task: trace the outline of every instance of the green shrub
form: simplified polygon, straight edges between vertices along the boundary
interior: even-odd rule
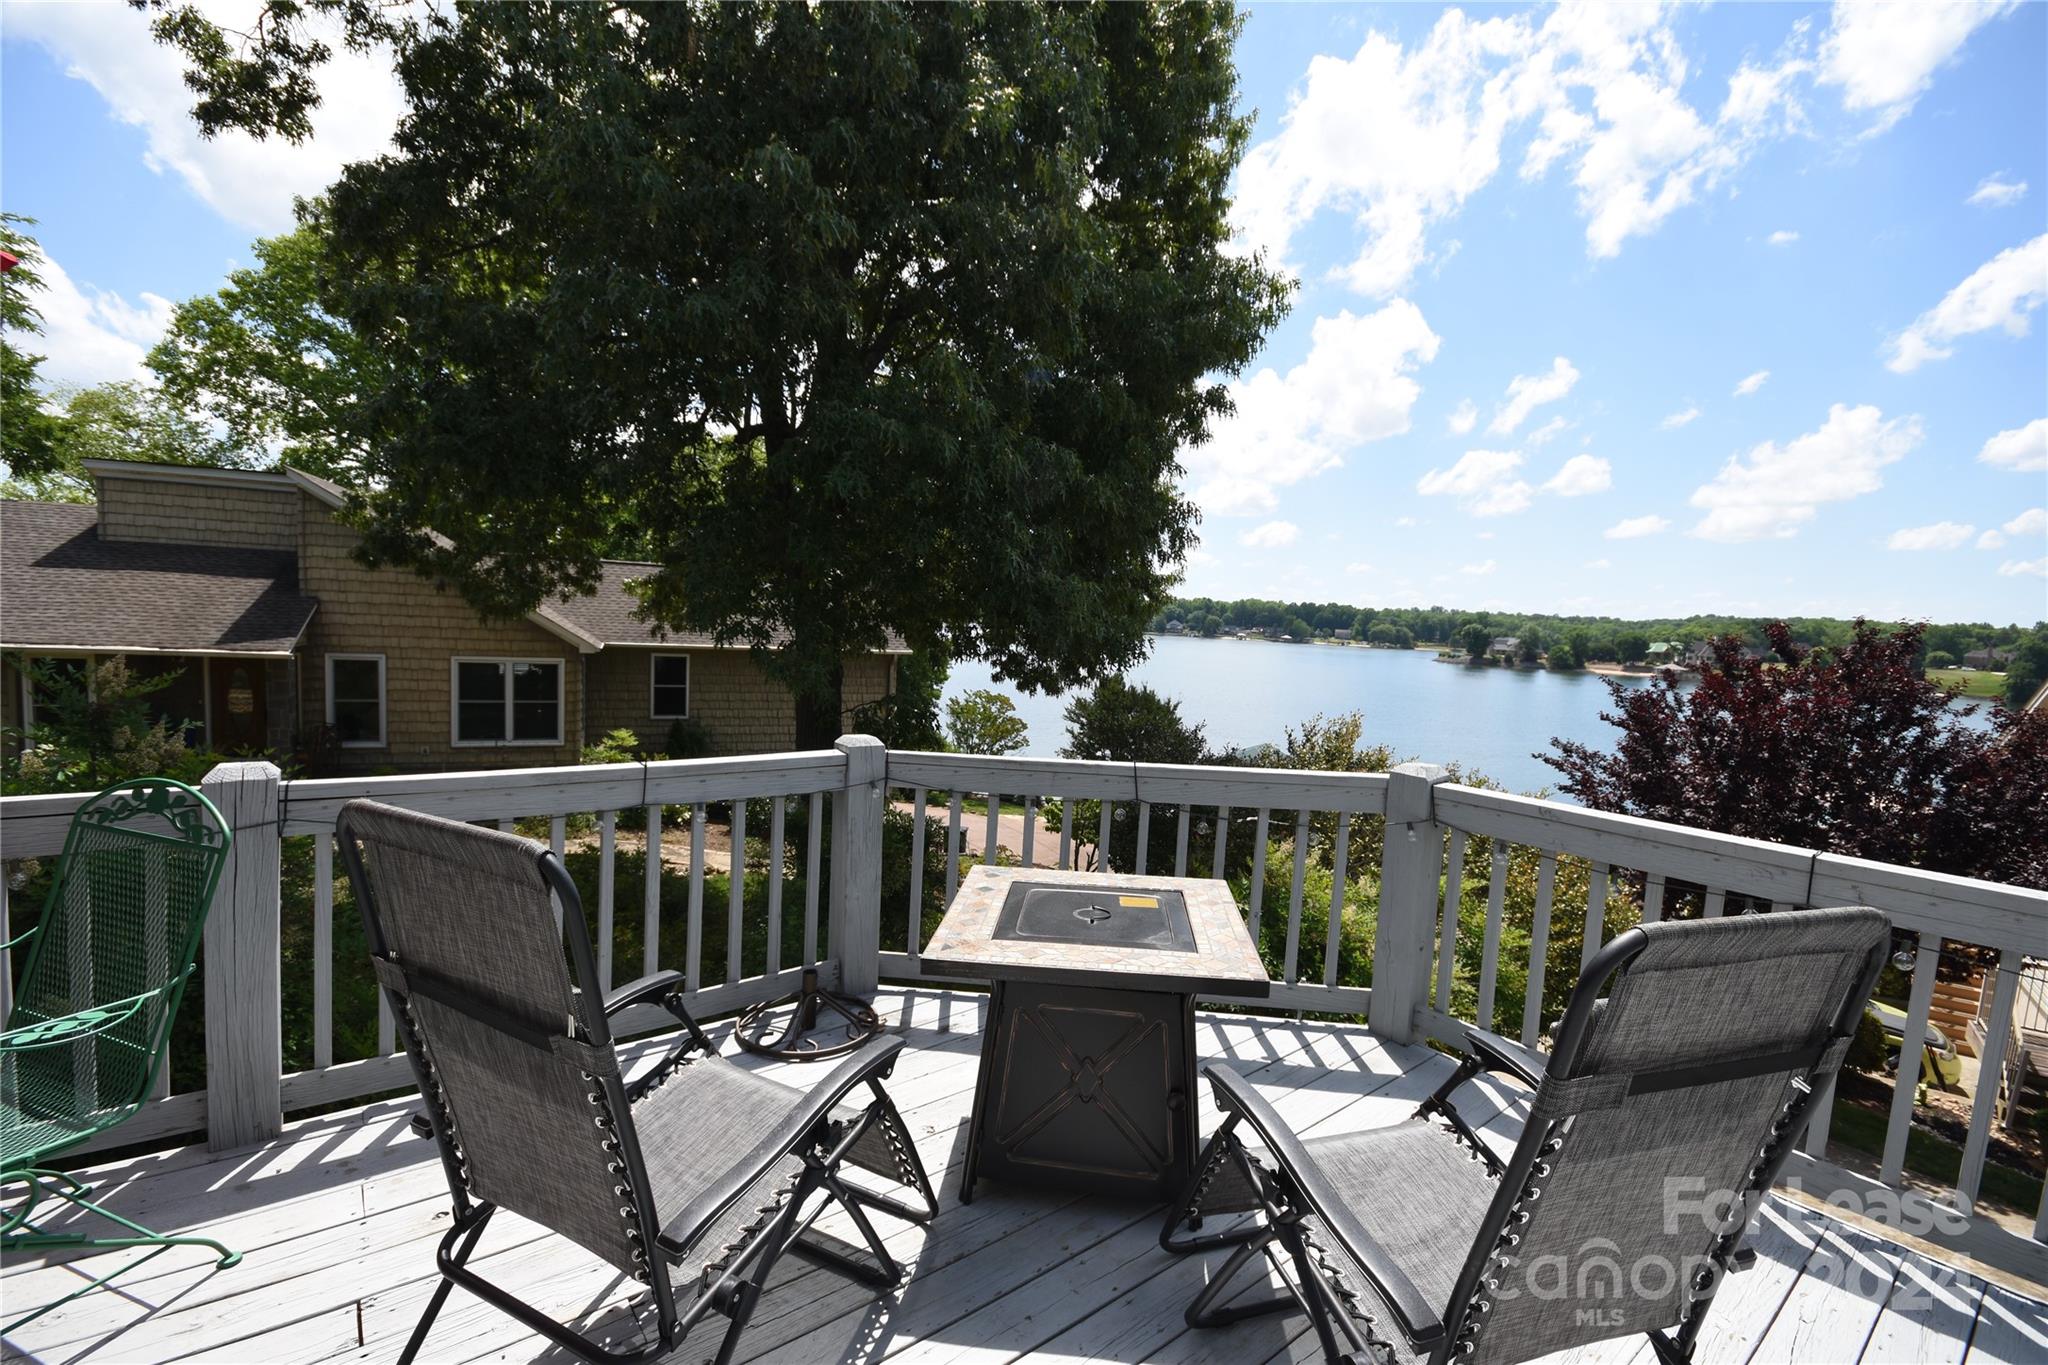
[[[710,732],[701,720],[692,717],[672,720],[665,740],[664,756],[673,760],[702,758],[710,756],[714,746]]]

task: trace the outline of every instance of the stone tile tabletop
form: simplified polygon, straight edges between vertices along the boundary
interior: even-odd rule
[[[1263,998],[1269,991],[1269,978],[1228,884],[1222,880],[983,865],[972,867],[920,957],[929,969],[944,976],[1090,978],[1104,985],[1137,990],[1182,988],[1159,978],[1199,982],[1201,992]],[[1196,946],[1194,953],[1132,945],[1049,942],[992,937],[1011,888],[1019,882],[1130,893],[1175,891],[1184,897]]]

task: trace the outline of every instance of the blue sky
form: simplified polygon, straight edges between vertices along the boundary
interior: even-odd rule
[[[1237,384],[1239,413],[1184,457],[1204,540],[1186,568],[1188,592],[1637,615],[1831,613],[2034,622],[2048,607],[2048,349],[2039,314],[2048,290],[2048,4],[1618,6],[1614,8],[1253,5],[1239,51],[1244,103],[1259,114],[1237,195],[1241,250],[1262,249],[1300,279],[1296,308]],[[131,375],[173,300],[215,287],[256,235],[289,227],[291,195],[316,191],[343,161],[381,147],[399,104],[386,71],[355,58],[331,71],[311,148],[196,137],[174,63],[122,8],[6,4],[0,12],[0,204],[35,217],[54,270],[46,373],[75,383]]]

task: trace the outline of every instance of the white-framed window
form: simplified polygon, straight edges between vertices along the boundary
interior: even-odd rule
[[[688,718],[689,714],[690,659],[687,654],[657,654],[650,655],[650,717],[656,719]]]
[[[561,745],[564,741],[565,668],[562,660],[458,657],[451,661],[451,742],[457,746]]]
[[[384,654],[330,654],[326,656],[326,723],[342,748],[380,748],[386,745],[386,664]]]

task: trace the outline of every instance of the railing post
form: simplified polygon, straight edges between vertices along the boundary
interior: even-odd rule
[[[213,1152],[234,1149],[274,1138],[281,1132],[281,852],[279,768],[267,762],[239,762],[217,765],[202,779],[202,790],[221,812],[235,836],[204,931],[205,1028],[208,1146]]]
[[[844,735],[835,745],[848,758],[845,786],[834,792],[831,831],[831,945],[840,967],[840,991],[865,998],[878,990],[884,794],[887,750],[881,741],[869,735]]]
[[[1422,1039],[1421,1014],[1427,1001],[1443,850],[1442,828],[1433,818],[1433,787],[1449,778],[1447,768],[1434,764],[1408,763],[1391,769],[1386,804],[1386,825],[1368,1019],[1372,1031],[1393,1042],[1412,1043]]]

